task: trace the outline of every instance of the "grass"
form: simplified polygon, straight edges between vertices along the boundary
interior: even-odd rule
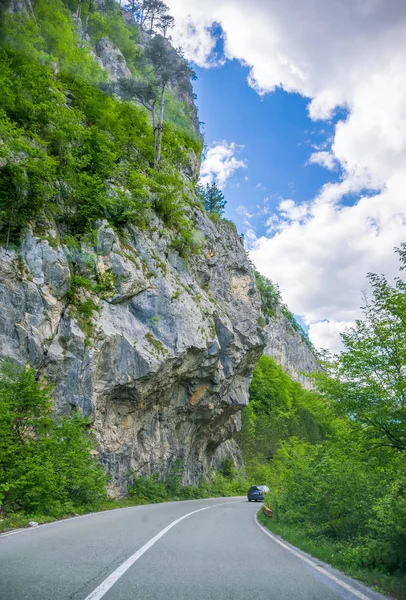
[[[145,337],[149,343],[149,344],[153,346],[157,353],[162,355],[164,356],[169,353],[168,352],[163,343],[159,340],[155,338],[151,332],[146,332]]]
[[[401,575],[391,575],[376,571],[355,567],[348,562],[344,560],[340,552],[342,545],[338,542],[324,538],[312,539],[296,526],[275,521],[274,519],[266,517],[261,509],[258,514],[258,518],[259,522],[271,531],[285,540],[289,543],[314,557],[341,570],[345,574],[361,581],[380,592],[390,594],[400,600],[406,600],[406,578]]]

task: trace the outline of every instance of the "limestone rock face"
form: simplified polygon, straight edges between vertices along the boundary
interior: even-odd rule
[[[23,365],[28,361],[55,385],[56,413],[65,414],[74,406],[92,417],[100,459],[112,477],[112,493],[124,493],[128,471],[144,474],[168,471],[176,458],[184,462],[184,482],[196,482],[222,455],[221,445],[240,427],[240,411],[248,403],[248,388],[253,370],[264,346],[262,331],[257,324],[261,308],[251,269],[239,236],[227,223],[214,224],[205,214],[196,209],[196,224],[201,240],[201,249],[186,260],[173,249],[173,236],[155,216],[147,232],[132,227],[124,244],[106,222],[99,222],[91,244],[72,249],[55,244],[56,232],[41,240],[27,232],[20,252],[0,250],[0,357],[11,357]],[[100,287],[97,295],[84,288],[78,288],[74,301],[69,302],[72,275],[84,277]],[[91,321],[85,326],[79,307],[90,297],[96,304]],[[227,445],[223,447],[223,455],[231,454]]]
[[[31,2],[31,0],[10,0],[9,4],[7,5],[7,9],[8,11],[16,14],[19,13],[23,13],[21,14],[27,13],[31,16],[33,14],[33,10]]]
[[[287,319],[281,312],[277,312],[276,317],[272,319],[265,329],[266,345],[264,352],[267,355],[275,359],[277,363],[281,365],[289,375],[307,389],[312,389],[312,381],[305,375],[316,371],[320,368],[317,362],[314,352],[306,345],[298,331],[295,330]]]
[[[96,46],[96,52],[103,66],[107,71],[109,75],[109,80],[112,82],[116,82],[121,78],[131,78],[132,74],[120,49],[115,46],[112,41],[105,37],[99,40]]]

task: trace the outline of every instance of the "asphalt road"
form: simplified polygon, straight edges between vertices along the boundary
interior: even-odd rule
[[[383,599],[380,595],[300,552],[294,553],[264,533],[253,518],[260,504],[247,502],[245,498],[229,498],[171,503],[135,507],[85,516],[0,536],[0,600],[7,600],[166,600],[292,600]]]

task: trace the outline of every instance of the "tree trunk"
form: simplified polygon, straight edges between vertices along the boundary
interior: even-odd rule
[[[89,25],[90,17],[94,7],[94,0],[89,0],[89,7],[84,26],[82,40],[86,34],[87,34]]]
[[[10,235],[11,227],[11,222],[9,222],[7,237],[6,246],[6,250],[8,251]]]
[[[160,112],[158,128],[158,135],[156,153],[156,167],[159,163],[161,158],[162,136],[163,130],[164,110],[165,96],[166,84],[164,84],[161,91],[160,106]]]
[[[155,105],[153,105],[151,110],[152,118],[153,129],[154,143],[154,150],[155,156],[156,158],[157,146],[157,139],[158,133],[157,124],[156,113],[156,109]]]
[[[76,15],[79,19],[81,17],[82,1],[83,0],[78,0],[78,5],[76,13]]]

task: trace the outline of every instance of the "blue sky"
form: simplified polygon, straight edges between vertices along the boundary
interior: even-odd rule
[[[288,93],[279,88],[272,93],[261,96],[247,84],[248,69],[234,59],[217,68],[206,69],[194,67],[198,78],[194,83],[200,120],[204,122],[203,129],[206,144],[210,145],[226,140],[235,142],[240,147],[236,153],[237,158],[246,161],[247,168],[239,169],[231,176],[223,190],[227,201],[226,217],[234,221],[241,233],[247,230],[246,218],[236,209],[244,205],[250,214],[257,214],[251,220],[258,236],[265,233],[267,214],[259,214],[264,207],[264,199],[269,198],[265,204],[270,214],[282,198],[295,200],[299,202],[312,200],[324,183],[339,180],[340,170],[334,173],[316,164],[308,164],[309,157],[314,151],[314,145],[321,145],[333,137],[335,123],[342,114],[328,122],[314,122],[309,118],[307,108],[309,100],[296,93]]]

